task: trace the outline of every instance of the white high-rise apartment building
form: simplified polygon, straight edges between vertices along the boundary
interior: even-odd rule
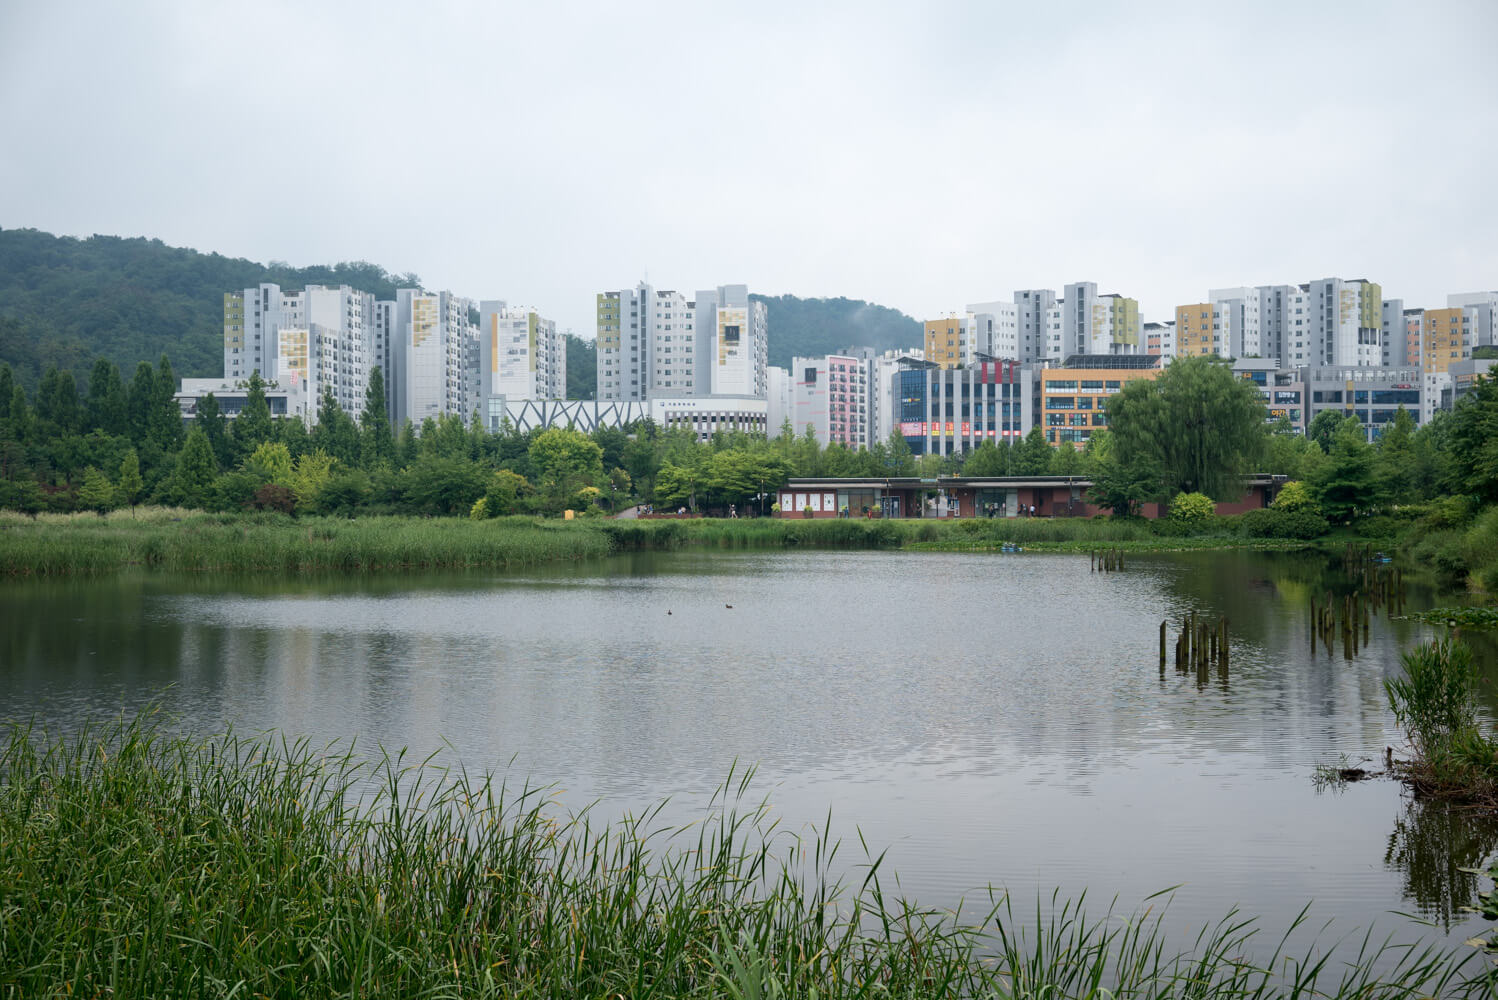
[[[1382,350],[1382,363],[1383,367],[1404,366],[1407,362],[1408,344],[1405,311],[1402,299],[1386,299],[1381,302],[1380,323]]]
[[[1141,354],[1141,328],[1137,300],[1112,293],[1099,295],[1094,282],[1079,282],[1066,285],[1062,299],[1046,310],[1046,356],[1062,360],[1076,354]]]
[[[1473,347],[1498,345],[1498,290],[1485,292],[1455,293],[1447,295],[1447,308],[1462,308],[1466,340],[1465,345],[1469,356]]]
[[[279,327],[280,304],[280,287],[271,283],[224,294],[224,367],[225,381],[231,383],[248,379],[252,372],[258,371],[266,378],[268,371],[266,347],[274,343],[275,329]]]
[[[541,316],[533,309],[508,307],[503,301],[484,301],[479,304],[478,347],[479,398],[484,401],[496,397],[519,400],[557,400],[566,398],[566,357],[565,338],[557,329],[554,321]]]
[[[376,362],[376,346],[369,320],[375,313],[373,297],[344,285],[336,288],[314,285],[298,292],[283,292],[277,284],[268,283],[225,296],[225,382],[233,383],[245,380],[256,370],[266,380],[309,397],[309,418],[315,422],[316,405],[326,390],[331,390],[340,408],[356,418],[362,411],[369,367]]]
[[[868,360],[850,355],[830,355],[822,357],[793,357],[791,373],[793,384],[793,425],[799,435],[810,427],[823,447],[837,442],[853,450],[865,449],[872,444],[872,403]]]
[[[964,362],[969,365],[981,355],[991,358],[1019,360],[1021,355],[1020,310],[1014,302],[996,301],[970,304],[966,306],[967,320],[971,333],[969,340],[972,345],[973,355]]]
[[[696,395],[696,340],[691,310],[685,297],[674,291],[658,291],[643,282],[635,288],[597,295],[597,396],[598,400],[647,401],[654,390],[668,391],[674,395]]]
[[[693,304],[693,322],[707,352],[698,351],[698,364],[708,371],[707,390],[714,395],[737,395],[763,398],[767,391],[768,324],[766,307],[763,303],[750,300],[747,285],[737,284],[698,291]]]
[[[1363,279],[1349,280],[1327,278],[1298,285],[1261,287],[1261,339],[1266,348],[1277,348],[1277,355],[1266,349],[1265,356],[1277,356],[1282,368],[1309,366],[1381,366],[1384,358],[1382,289],[1378,284]]]
[[[1055,292],[1048,289],[1017,290],[1013,295],[1017,313],[1018,358],[1026,364],[1031,364],[1046,356],[1048,351],[1050,311],[1057,306]],[[1059,313],[1056,319],[1059,326]]]
[[[390,388],[392,417],[397,426],[408,420],[418,426],[425,420],[453,413],[466,420],[477,395],[477,334],[468,317],[470,300],[445,292],[429,293],[416,289],[399,289],[393,312],[390,373],[386,377]]]
[[[656,397],[700,397],[712,395],[734,395],[764,398],[767,391],[767,312],[763,303],[751,301],[745,285],[729,285],[698,292],[695,300],[642,283],[635,288],[597,295],[597,388],[599,400],[643,401]]]
[[[1264,355],[1262,339],[1262,296],[1259,289],[1250,286],[1209,290],[1209,301],[1219,315],[1221,324],[1223,356],[1235,358]]]
[[[791,421],[794,430],[794,404],[793,387],[789,370],[771,365],[766,371],[767,381],[767,434],[772,437],[780,433],[786,421]]]

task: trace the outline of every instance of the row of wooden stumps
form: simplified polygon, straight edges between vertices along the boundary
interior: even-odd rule
[[[1195,673],[1198,684],[1205,684],[1214,667],[1220,680],[1226,681],[1229,670],[1230,645],[1226,617],[1219,617],[1215,624],[1204,618],[1199,620],[1193,611],[1189,618],[1185,620],[1175,643],[1174,664],[1176,672],[1184,674]],[[1161,620],[1159,634],[1159,668],[1161,676],[1165,676],[1167,659],[1168,621]]]
[[[1332,655],[1336,641],[1340,637],[1344,658],[1351,659],[1369,642],[1371,627],[1371,619],[1381,612],[1389,616],[1403,613],[1406,599],[1404,583],[1399,568],[1381,572],[1373,563],[1366,563],[1361,568],[1358,584],[1354,591],[1339,598],[1327,592],[1320,601],[1313,596],[1311,600],[1310,642],[1312,654],[1316,654],[1318,638],[1328,654]]]
[[[1091,561],[1091,568],[1093,572],[1104,572],[1123,571],[1125,567],[1123,550],[1117,548],[1099,551],[1094,550],[1090,553]]]

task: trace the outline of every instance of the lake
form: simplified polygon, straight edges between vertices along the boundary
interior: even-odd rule
[[[1481,885],[1455,868],[1479,863],[1498,846],[1498,824],[1421,806],[1389,779],[1323,789],[1312,780],[1316,765],[1345,761],[1380,771],[1385,746],[1403,750],[1382,685],[1400,670],[1399,652],[1435,634],[1422,623],[1374,618],[1369,641],[1355,656],[1309,648],[1309,598],[1348,585],[1338,565],[1320,556],[1224,552],[1132,556],[1123,573],[1093,573],[1087,555],[818,552],[646,554],[524,572],[286,580],[130,575],[99,581],[7,581],[0,585],[0,717],[66,729],[158,701],[179,725],[201,731],[266,730],[447,754],[469,767],[555,785],[559,810],[595,803],[600,816],[617,816],[671,798],[667,818],[693,818],[735,764],[759,767],[753,786],[792,831],[831,821],[852,865],[862,860],[859,834],[908,896],[936,907],[981,900],[990,884],[1030,901],[1053,890],[1130,910],[1151,893],[1177,885],[1171,919],[1190,929],[1239,907],[1277,935],[1308,902],[1314,923],[1332,920],[1334,937],[1373,925],[1397,937],[1458,942],[1484,925],[1458,912]],[[1232,656],[1226,679],[1158,670],[1158,625],[1191,614],[1228,617]],[[1460,596],[1409,583],[1409,609],[1459,602]],[[1498,678],[1492,643],[1477,647],[1487,680]]]

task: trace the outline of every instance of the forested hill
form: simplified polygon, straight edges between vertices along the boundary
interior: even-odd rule
[[[179,377],[210,377],[222,374],[223,293],[268,281],[296,289],[309,284],[345,284],[389,300],[397,287],[420,287],[418,276],[389,274],[377,265],[360,262],[298,268],[274,262],[270,265],[167,245],[158,240],[97,236],[84,239],[57,236],[31,229],[0,230],[0,358],[30,390],[49,366],[72,370],[81,387],[98,356],[113,360],[123,372],[132,372],[140,360],[154,362],[166,353]]]
[[[212,377],[222,374],[223,293],[269,281],[296,289],[311,284],[345,285],[391,300],[397,287],[422,287],[417,275],[391,273],[374,264],[359,262],[297,268],[276,261],[268,264],[169,246],[155,239],[94,236],[84,239],[61,237],[31,229],[0,229],[0,362],[9,362],[18,381],[32,391],[48,367],[72,370],[78,385],[85,385],[94,363],[102,355],[130,373],[141,360],[154,363],[165,353],[179,377]],[[884,349],[920,346],[922,325],[899,311],[858,300],[781,295],[753,297],[766,303],[769,313],[769,364],[788,368],[793,356],[817,356],[860,345]],[[591,340],[569,338],[569,397],[591,398],[596,380]]]
[[[897,310],[863,301],[844,298],[801,298],[791,295],[771,296],[751,295],[767,305],[769,329],[769,365],[788,368],[794,356],[819,356],[858,346],[872,347],[880,350],[921,347],[923,343],[923,327],[918,321]]]

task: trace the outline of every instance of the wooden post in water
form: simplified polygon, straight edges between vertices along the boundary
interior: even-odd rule
[[[1167,622],[1162,620],[1159,630],[1159,669],[1162,676],[1164,675],[1166,662]]]
[[[1220,621],[1219,626],[1220,638],[1219,645],[1220,655],[1218,668],[1222,679],[1226,680],[1229,667],[1229,646],[1227,624],[1227,620],[1224,616]]]

